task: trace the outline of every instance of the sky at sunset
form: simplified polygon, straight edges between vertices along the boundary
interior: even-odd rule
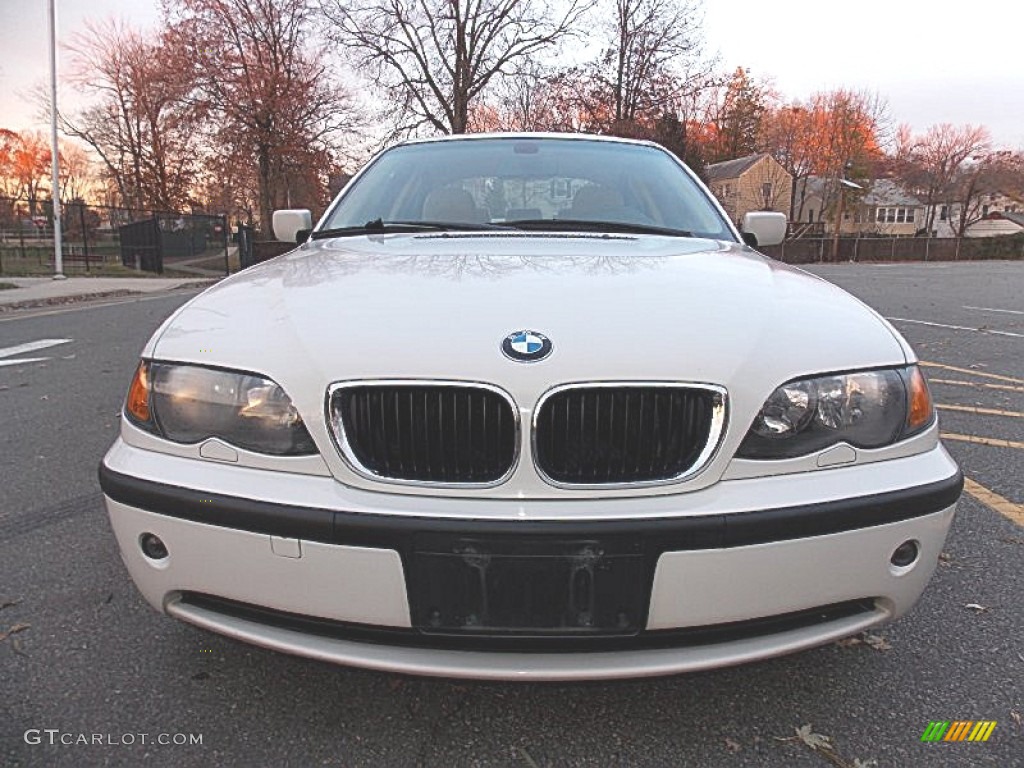
[[[842,86],[875,90],[888,100],[893,119],[920,131],[937,122],[986,124],[998,145],[1024,149],[1024,59],[1021,55],[1020,35],[1024,25],[1024,4],[1016,0],[1000,0],[980,6],[972,16],[964,5],[953,11],[944,3],[870,0],[842,4],[818,0],[730,0],[704,0],[706,49],[719,53],[723,67],[747,66],[755,77],[771,76],[777,90],[787,98],[803,98],[815,91]],[[44,128],[28,95],[29,89],[48,80],[46,0],[0,0],[0,128]],[[119,16],[140,27],[158,23],[157,0],[58,0],[60,36],[63,41],[82,29],[86,20]],[[64,88],[61,98],[64,110],[75,105],[72,93]]]

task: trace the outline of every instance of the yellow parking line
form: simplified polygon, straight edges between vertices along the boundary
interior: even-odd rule
[[[964,490],[980,502],[999,513],[1018,525],[1024,527],[1024,505],[1016,504],[1008,500],[969,478],[965,478]]]
[[[935,408],[947,410],[970,413],[981,415],[989,415],[1019,418],[1024,418],[1024,412],[1011,411],[972,406],[967,406],[940,404],[936,404]]]
[[[936,368],[988,378],[1019,384],[1024,384],[1024,379],[1017,378],[1004,375],[984,372],[972,369],[969,369],[931,362],[919,361],[919,365],[932,368]]]
[[[943,432],[940,437],[943,439],[999,447],[1011,448],[1024,450],[1024,442],[1018,442],[997,438],[983,437],[953,433],[947,433]]]
[[[980,387],[999,390],[1017,392],[1024,392],[1024,386],[1017,386],[993,384],[958,380],[954,380],[934,378],[929,377],[928,382],[932,384],[942,384],[958,386],[975,387]]]

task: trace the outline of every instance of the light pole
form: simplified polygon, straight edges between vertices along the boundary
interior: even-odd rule
[[[50,113],[52,193],[53,225],[55,264],[54,279],[64,279],[62,249],[61,207],[60,198],[57,117],[57,29],[55,0],[48,0],[49,32],[50,80]]]

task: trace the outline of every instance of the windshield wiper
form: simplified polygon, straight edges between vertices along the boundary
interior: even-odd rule
[[[427,231],[464,231],[509,230],[508,226],[486,223],[423,221],[386,221],[379,218],[367,222],[361,226],[333,228],[316,231],[311,234],[311,239],[321,239],[331,237],[383,233]]]
[[[522,219],[503,222],[507,226],[524,230],[561,232],[576,231],[665,235],[679,237],[694,237],[693,233],[689,231],[650,225],[624,222],[602,221],[575,219]]]

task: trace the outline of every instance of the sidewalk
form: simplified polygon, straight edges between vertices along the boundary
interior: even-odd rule
[[[0,277],[0,284],[14,284],[17,288],[0,290],[0,312],[17,309],[66,304],[105,298],[128,296],[190,288],[202,288],[212,284],[216,280],[204,279],[133,278],[109,277],[105,278],[73,277],[58,281],[48,277]]]

